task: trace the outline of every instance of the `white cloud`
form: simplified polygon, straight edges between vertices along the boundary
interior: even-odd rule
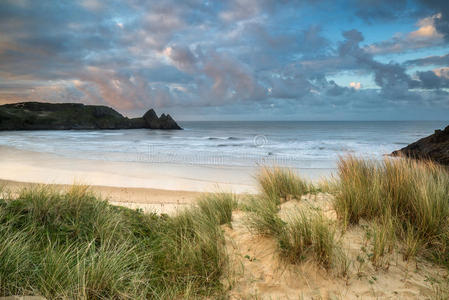
[[[424,18],[420,20],[419,19],[418,26],[419,26],[418,30],[412,32],[407,36],[411,39],[442,39],[443,35],[437,32],[437,31],[435,27],[435,19],[439,19],[441,18],[441,14],[437,14],[432,16]]]
[[[449,67],[441,67],[443,68],[434,69],[433,72],[434,72],[436,76],[441,77],[443,77],[449,79]]]
[[[444,42],[444,36],[435,29],[435,20],[440,19],[442,14],[437,14],[421,19],[417,23],[418,29],[407,34],[395,33],[391,39],[381,42],[372,44],[364,48],[368,53],[375,54],[381,54],[405,52],[409,50],[431,47],[442,45]]]
[[[83,0],[81,3],[82,6],[87,9],[93,11],[101,9],[103,7],[103,3],[101,1],[97,0]]]
[[[350,87],[356,90],[359,90],[362,86],[360,82],[350,82],[349,87]]]

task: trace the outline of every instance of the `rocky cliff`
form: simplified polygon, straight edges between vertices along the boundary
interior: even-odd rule
[[[420,159],[429,159],[437,162],[444,165],[449,165],[449,125],[443,130],[435,130],[435,133],[427,137],[421,139],[399,150],[393,152],[391,156],[397,156],[402,155],[413,158]]]
[[[0,130],[54,130],[83,129],[136,129],[140,128],[157,129],[183,129],[169,115],[162,114],[159,118],[152,108],[142,118],[129,118],[125,117],[110,107],[89,105],[70,103],[62,103],[58,104],[35,102],[24,102],[22,103],[8,104],[0,106]]]

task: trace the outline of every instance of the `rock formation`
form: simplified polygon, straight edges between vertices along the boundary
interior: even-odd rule
[[[429,159],[444,165],[449,165],[449,125],[443,130],[435,130],[435,133],[427,137],[421,139],[399,150],[392,153],[392,156],[398,156],[402,155],[413,158],[418,159]]]
[[[159,118],[152,108],[141,118],[129,118],[125,117],[110,107],[79,104],[73,103],[62,103],[58,104],[35,102],[21,102],[23,103],[8,104],[0,106],[0,130],[59,130],[80,129],[136,129],[140,128],[157,129],[183,129],[169,115],[162,114]]]

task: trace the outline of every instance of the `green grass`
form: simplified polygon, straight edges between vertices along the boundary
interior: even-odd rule
[[[321,213],[298,211],[291,215],[284,229],[278,237],[281,255],[292,263],[298,263],[307,258],[313,257],[319,264],[328,269],[336,265],[336,252],[339,247],[336,237],[336,233],[335,229],[329,221]]]
[[[284,230],[285,224],[277,214],[279,210],[278,206],[275,200],[262,196],[256,196],[247,200],[245,207],[246,212],[247,210],[247,219],[246,223],[251,230],[259,234],[267,236],[277,236]]]
[[[310,192],[312,185],[297,175],[292,170],[277,167],[271,168],[263,167],[256,178],[264,196],[278,203],[283,199],[286,200],[293,198],[299,199],[301,196]]]
[[[247,225],[256,233],[272,237],[277,241],[280,257],[291,263],[297,264],[307,258],[312,258],[327,270],[340,265],[343,256],[333,224],[319,212],[298,210],[290,214],[288,220],[284,220],[278,215],[280,199],[295,199],[299,200],[301,195],[316,191],[314,187],[288,169],[272,168],[264,168],[257,177],[262,190],[262,194],[249,198],[243,206],[247,214]]]
[[[236,195],[229,193],[212,193],[203,195],[198,201],[197,204],[203,214],[208,216],[213,219],[215,219],[218,224],[230,224],[231,220],[232,214],[233,209],[237,208],[238,202]]]
[[[384,257],[388,254],[392,252],[396,244],[395,228],[394,219],[389,216],[385,216],[383,219],[376,221],[371,224],[370,232],[372,244],[372,252],[370,256],[370,259],[374,267],[379,268],[384,268],[384,269],[389,267],[388,262],[389,264],[388,258]]]
[[[449,234],[449,174],[446,168],[427,161],[417,161],[405,158],[397,159],[386,159],[380,162],[364,160],[349,156],[340,160],[338,167],[339,179],[336,190],[335,207],[337,214],[345,226],[358,223],[360,219],[371,220],[391,219],[394,225],[394,231],[397,238],[404,242],[404,259],[421,253],[431,256],[439,262],[447,265],[449,261],[449,242],[448,238]]]
[[[61,193],[46,187],[22,190],[16,199],[7,198],[0,200],[0,281],[0,296],[17,295],[40,295],[50,299],[74,298],[103,299],[140,299],[145,298],[168,299],[180,297],[212,296],[221,290],[220,279],[227,263],[223,234],[219,225],[230,221],[234,199],[228,195],[214,195],[202,199],[197,206],[173,217],[145,214],[139,211],[113,206],[91,194],[85,187],[75,186],[69,191]]]

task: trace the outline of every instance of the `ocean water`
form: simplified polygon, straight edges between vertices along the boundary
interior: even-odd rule
[[[18,131],[0,132],[0,145],[19,149],[50,153],[66,157],[85,158],[97,160],[128,161],[146,163],[164,163],[184,165],[188,164],[214,167],[227,166],[239,166],[276,165],[304,169],[324,169],[335,168],[339,156],[350,154],[368,158],[381,159],[383,155],[387,154],[421,138],[433,133],[435,129],[444,128],[449,122],[431,121],[369,122],[318,122],[179,122],[184,131],[135,130],[41,131]]]

